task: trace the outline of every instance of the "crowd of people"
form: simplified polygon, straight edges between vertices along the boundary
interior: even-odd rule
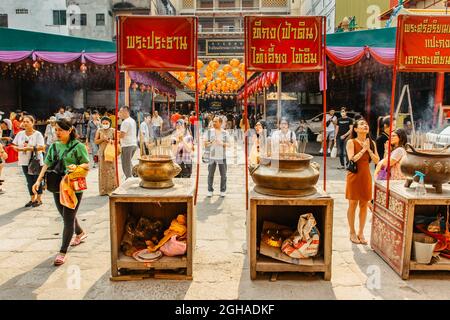
[[[115,128],[115,118],[112,114],[91,110],[83,114],[83,122],[69,109],[61,107],[56,114],[51,116],[43,133],[37,130],[35,117],[25,112],[12,112],[7,116],[1,112],[0,127],[0,188],[3,181],[1,177],[4,162],[14,154],[11,149],[17,154],[17,162],[25,177],[30,198],[24,207],[31,208],[42,206],[42,194],[45,189],[53,192],[55,205],[62,217],[64,224],[62,245],[54,261],[55,266],[65,262],[68,247],[78,245],[86,240],[87,234],[80,226],[76,216],[85,188],[71,190],[71,186],[64,185],[63,176],[78,175],[82,171],[86,174],[93,167],[98,166],[99,195],[109,195],[117,186],[115,157],[120,152],[122,170],[126,179],[133,176],[132,160],[137,150],[144,154],[155,154],[154,150],[167,142],[175,161],[182,169],[178,178],[191,178],[194,154],[200,140],[196,141],[197,127],[202,139],[202,159],[208,166],[207,184],[208,190],[207,196],[212,197],[214,193],[214,178],[217,167],[220,173],[220,196],[225,198],[227,187],[227,150],[233,141],[242,141],[247,134],[249,145],[249,164],[257,164],[261,154],[305,153],[309,135],[307,123],[301,119],[297,128],[293,128],[287,118],[282,118],[277,128],[270,130],[260,114],[252,114],[246,119],[241,113],[213,112],[182,114],[176,109],[166,121],[157,112],[137,114],[138,123],[128,107],[122,106],[118,114],[119,132]],[[322,138],[327,141],[329,154],[334,147],[338,148],[341,168],[347,168],[345,196],[349,203],[347,215],[350,241],[360,244],[367,244],[363,233],[368,210],[371,205],[373,188],[370,162],[375,164],[375,179],[386,179],[389,171],[391,179],[403,179],[399,165],[406,152],[404,147],[407,142],[407,130],[394,128],[389,149],[390,117],[384,117],[381,122],[382,131],[375,141],[370,136],[369,123],[361,117],[350,119],[343,107],[338,118],[332,109],[326,116],[326,131]],[[355,229],[356,211],[359,206],[359,227]],[[56,182],[49,178],[57,176]],[[116,136],[119,142],[116,150]]]

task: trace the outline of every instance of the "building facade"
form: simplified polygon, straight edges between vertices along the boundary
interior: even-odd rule
[[[300,0],[192,0],[174,0],[173,3],[178,14],[183,15],[194,15],[199,17],[199,48],[199,58],[206,61],[214,59],[221,61],[227,61],[232,58],[243,58],[244,54],[244,16],[249,15],[283,15],[300,14]]]
[[[334,33],[335,28],[336,24],[335,22],[336,4],[336,0],[301,0],[300,9],[301,15],[316,16],[325,16],[327,25],[327,33]],[[342,0],[337,0],[338,2]]]
[[[374,29],[384,27],[384,22],[379,19],[380,14],[389,8],[390,2],[389,0],[302,0],[301,7],[301,15],[322,15],[327,17],[327,33],[333,33],[345,17],[356,17],[356,30]]]
[[[65,0],[29,1],[31,0],[2,0],[0,3],[0,27],[5,27],[33,31],[66,35],[70,34],[67,22],[66,10],[67,6]]]

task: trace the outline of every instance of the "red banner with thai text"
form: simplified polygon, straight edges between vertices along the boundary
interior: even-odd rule
[[[397,42],[397,65],[399,71],[422,72],[450,72],[450,17],[444,16],[428,16],[406,15],[402,15],[398,17]]]
[[[323,54],[322,37],[324,28],[323,17],[277,17],[245,16],[246,38],[246,50],[245,54],[247,70],[252,71],[319,71],[323,69]]]
[[[146,16],[119,16],[119,47],[118,54],[119,68],[125,70],[168,71],[193,71],[195,66],[196,46],[195,32],[197,23],[197,18],[193,17],[174,17],[166,16],[162,17]]]

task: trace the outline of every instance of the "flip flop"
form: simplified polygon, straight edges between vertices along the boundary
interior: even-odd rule
[[[65,254],[59,253],[56,257],[54,261],[54,265],[57,266],[59,266],[65,263],[66,257],[66,255]]]
[[[366,245],[368,244],[368,241],[363,237],[357,236],[357,237],[359,240],[361,244]]]
[[[81,237],[75,236],[75,238],[71,241],[70,246],[77,246],[86,241],[84,240],[87,238],[87,234],[85,232]]]

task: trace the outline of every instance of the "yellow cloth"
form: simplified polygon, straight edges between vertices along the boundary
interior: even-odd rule
[[[75,179],[86,177],[89,171],[79,166],[77,168],[72,172],[65,175],[62,180],[60,186],[60,201],[61,205],[74,210],[78,203],[78,199],[77,199],[75,190],[73,188],[71,181]]]
[[[164,236],[155,247],[151,241],[147,241],[146,243],[150,252],[154,252],[156,251],[168,241],[170,240],[172,236],[176,235],[181,237],[182,236],[187,232],[186,220],[186,216],[184,215],[178,215],[176,219],[173,219],[169,228],[164,232]]]

